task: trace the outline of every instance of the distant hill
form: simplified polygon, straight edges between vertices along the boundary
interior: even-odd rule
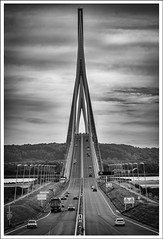
[[[159,148],[144,148],[134,147],[129,145],[105,144],[99,144],[101,155],[105,170],[108,164],[117,163],[123,163],[138,162],[136,163],[144,162],[146,167],[146,172],[156,174],[158,174],[159,170]],[[60,144],[58,143],[43,143],[41,144],[37,144],[33,145],[29,144],[21,145],[8,145],[4,146],[4,157],[5,155],[4,164],[13,163],[43,163],[45,164],[57,161],[63,160],[65,159],[66,147],[65,143]]]
[[[145,168],[146,172],[150,174],[157,175],[159,174],[159,149],[157,148],[146,148],[132,147],[134,146],[119,144],[121,145],[113,144],[100,144],[100,150],[101,156],[104,166],[105,169],[107,169],[106,165],[110,164],[119,163],[139,163],[144,162],[145,164]]]
[[[30,145],[32,144],[18,145],[6,145],[4,148],[5,163],[10,162],[17,162],[21,163],[23,162],[36,163],[34,162],[41,163],[48,163],[50,162],[64,160],[64,157],[66,150],[65,144],[54,143],[50,143],[46,144],[47,143],[41,143],[43,144],[38,144]]]

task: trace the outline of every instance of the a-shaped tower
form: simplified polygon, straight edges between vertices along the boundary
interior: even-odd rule
[[[70,154],[70,156],[73,149],[75,133],[76,134],[80,133],[79,132],[79,126],[81,114],[82,111],[84,120],[85,128],[85,133],[89,134],[90,138],[90,142],[91,142],[95,152],[96,156],[96,164],[98,164],[98,170],[101,171],[102,169],[102,164],[99,149],[98,142],[95,125],[92,107],[87,80],[86,73],[85,61],[84,50],[84,45],[83,24],[83,9],[79,7],[78,12],[78,47],[77,60],[76,77],[74,89],[72,102],[70,116],[66,143],[67,145],[67,155]],[[69,165],[71,160],[69,159],[67,162],[67,164],[69,160]],[[68,169],[68,164],[67,167]]]

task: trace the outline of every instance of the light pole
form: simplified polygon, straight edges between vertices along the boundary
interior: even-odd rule
[[[41,165],[42,164],[38,164],[37,175],[37,189],[39,185],[39,168]]]
[[[22,197],[24,193],[24,179],[26,170],[26,166],[29,166],[26,164],[24,165],[23,176],[23,182],[22,193]]]
[[[45,165],[41,165],[41,169],[40,180],[40,187],[42,184],[42,166],[43,166]]]
[[[142,165],[143,165],[144,177],[145,181],[145,185],[146,197],[148,197],[147,190],[147,186],[145,172],[145,166],[144,162],[139,163]]]
[[[50,182],[50,165],[48,165],[48,176],[47,179],[48,177],[48,182]]]
[[[37,166],[37,164],[34,165],[33,174],[33,180],[34,180],[32,184],[32,191],[34,189],[35,181],[35,176],[36,178],[35,174],[35,170]]]
[[[44,176],[43,179],[44,177],[43,181],[45,185],[46,182],[46,170],[45,172],[46,168],[46,165],[44,165]]]
[[[120,183],[124,182],[123,181],[123,166],[121,162],[120,164]]]
[[[46,184],[48,181],[48,165],[44,165],[46,166]]]
[[[17,164],[16,177],[16,182],[15,189],[14,198],[14,202],[15,204],[16,197],[17,187],[17,183],[18,173],[18,169],[21,165],[22,164]]]
[[[133,164],[132,163],[128,163],[131,165],[132,171],[133,181],[134,183],[134,175],[133,168]]]
[[[55,174],[55,165],[53,165],[52,178],[52,182],[54,182]]]
[[[128,184],[127,176],[128,174],[128,180],[129,178],[129,172],[128,167],[128,163],[125,163],[126,167],[125,173],[126,173],[126,181]],[[127,170],[127,174],[126,171],[126,169]]]
[[[118,168],[116,163],[116,172],[115,170],[116,174],[116,181],[118,181]]]
[[[28,192],[29,194],[30,188],[30,177],[31,167],[34,165],[30,164],[32,165],[29,165],[29,175],[28,184],[29,182]]]
[[[136,166],[137,164],[137,168],[138,180],[138,184],[140,193],[141,195],[140,185],[139,178],[139,174],[138,163],[134,163]]]
[[[124,168],[125,170],[125,164],[123,163],[121,163],[122,167],[122,184],[125,180],[125,173]]]

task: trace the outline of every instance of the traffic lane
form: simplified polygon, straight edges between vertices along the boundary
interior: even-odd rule
[[[99,193],[97,192],[93,192],[90,187],[86,187],[88,188],[85,188],[85,209],[86,217],[85,222],[86,220],[85,226],[86,224],[85,234],[88,235],[123,235],[123,233],[118,230],[113,226],[114,218],[109,214],[108,210],[104,204],[103,206],[104,203],[99,200]]]
[[[62,212],[50,213],[47,217],[40,220],[37,220],[37,225],[39,226],[35,229],[27,229],[27,225],[22,228],[16,230],[8,235],[42,235],[51,234],[51,232],[58,235],[61,228],[60,223],[61,222],[62,222],[61,225],[63,225],[63,221],[65,223],[64,226],[67,227],[67,220],[69,220],[69,229],[66,229],[61,232],[61,235],[67,233],[67,236],[70,232],[73,235],[74,232],[71,231],[74,230],[76,218],[77,208],[78,204],[77,200],[72,200],[74,199],[70,198],[66,200],[65,199],[64,205],[65,203],[65,207]],[[68,211],[68,207],[72,202],[75,207],[75,211]]]
[[[79,191],[79,186],[80,180],[78,179],[73,179],[70,184],[67,190],[65,190],[62,194],[64,195],[66,191],[69,191],[70,193],[69,197],[67,197],[67,200],[62,200],[62,203],[64,203],[64,208],[62,212],[51,213],[48,217],[41,219],[37,220],[38,225],[38,229],[27,229],[25,225],[23,228],[21,228],[16,230],[8,235],[44,235],[53,233],[59,235],[60,233],[64,235],[66,234],[69,235],[73,235],[74,233],[73,231],[75,226],[76,216],[78,204],[78,200],[73,200],[74,195],[78,195]],[[75,207],[75,211],[67,211],[69,204],[73,204]],[[65,227],[67,228],[67,222],[69,219],[69,229],[64,228]],[[61,233],[61,228],[63,228],[64,229]],[[55,226],[58,225],[57,227]]]
[[[107,235],[107,233],[117,235],[121,234],[122,235],[157,235],[157,233],[148,229],[147,227],[131,221],[130,220],[125,218],[126,224],[124,227],[120,226],[115,227],[114,222],[115,218],[120,217],[124,217],[120,215],[122,214],[117,215],[117,213],[112,210],[107,204],[102,196],[100,191],[96,192],[92,192],[87,190],[87,196],[88,194],[87,200],[86,207],[88,207],[86,218],[87,223],[86,224],[88,228],[86,228],[86,234],[91,235],[89,234],[96,235],[96,234],[101,235]],[[94,228],[96,225],[96,230],[97,231],[93,230],[93,234],[90,228]],[[90,221],[93,226],[93,227],[89,225]],[[91,215],[92,213],[93,211],[93,215]],[[92,222],[93,219],[93,224]]]
[[[80,156],[81,152],[80,154],[81,150],[80,151],[81,142],[79,141],[78,140],[77,145],[78,146],[74,146],[73,159],[72,167],[71,172],[71,178],[79,178],[81,175],[81,163]],[[74,158],[76,161],[76,163],[74,163]],[[74,144],[76,145],[76,143]]]
[[[117,211],[116,207],[114,206],[110,200],[104,193],[104,192],[99,189],[100,197],[103,198],[106,204],[112,213],[114,216],[115,214],[115,218],[119,217],[123,217],[125,220],[126,224],[125,228],[121,229],[125,232],[127,228],[127,234],[132,235],[158,235],[158,233],[157,229],[155,229],[146,225],[133,220],[129,218],[124,216],[118,212]],[[133,227],[134,229],[134,234],[132,234],[133,232]]]
[[[18,231],[17,231],[16,235],[70,235],[74,235],[75,230],[76,214],[76,210],[74,211],[67,211],[67,208],[66,210],[60,213],[51,213],[48,217],[43,220],[38,221],[38,228],[36,229],[30,229],[24,228],[24,230]],[[11,235],[15,235],[16,234],[13,234]]]
[[[55,224],[56,225],[52,225],[51,229],[49,230],[48,235],[74,235],[75,233],[76,220],[77,208],[75,208],[75,211],[70,211],[66,210],[64,213],[64,217],[62,217],[62,219],[58,221],[58,219]]]

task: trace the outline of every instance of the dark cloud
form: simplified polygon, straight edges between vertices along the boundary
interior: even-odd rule
[[[157,88],[147,88],[143,87],[141,88],[128,88],[116,89],[111,92],[105,92],[105,94],[104,95],[97,98],[96,100],[104,101],[109,102],[114,102],[129,105],[129,104],[133,105],[138,104],[145,104],[158,103],[158,97],[155,97],[159,95],[159,89]]]
[[[154,96],[159,95],[159,89],[157,88],[147,88],[143,87],[141,88],[135,88],[127,89],[129,88],[125,89],[118,89],[114,91],[117,92],[121,93],[134,94],[139,94],[144,95],[148,96],[146,95],[152,96],[150,95]]]
[[[17,143],[46,142],[50,140],[63,142],[65,141],[74,84],[77,53],[77,7],[83,7],[84,13],[84,29],[86,65],[93,107],[100,141],[107,142],[108,134],[115,142],[122,143],[131,141],[139,146],[140,138],[151,145],[158,145],[158,140],[150,135],[158,132],[158,105],[159,99],[158,95],[159,79],[159,4],[153,4],[5,4],[4,21],[4,33],[5,77],[4,81],[5,111],[5,143]],[[134,135],[133,131],[134,126],[137,131]]]
[[[36,114],[40,112],[47,113],[52,109],[56,108],[54,107],[59,107],[58,104],[56,106],[54,102],[49,102],[47,99],[35,97],[34,95],[25,95],[21,96],[21,95],[19,96],[15,96],[5,97],[4,104],[5,114],[5,118],[6,120],[9,116],[13,117],[15,115],[19,116],[17,115],[23,116],[23,115],[31,113]]]

